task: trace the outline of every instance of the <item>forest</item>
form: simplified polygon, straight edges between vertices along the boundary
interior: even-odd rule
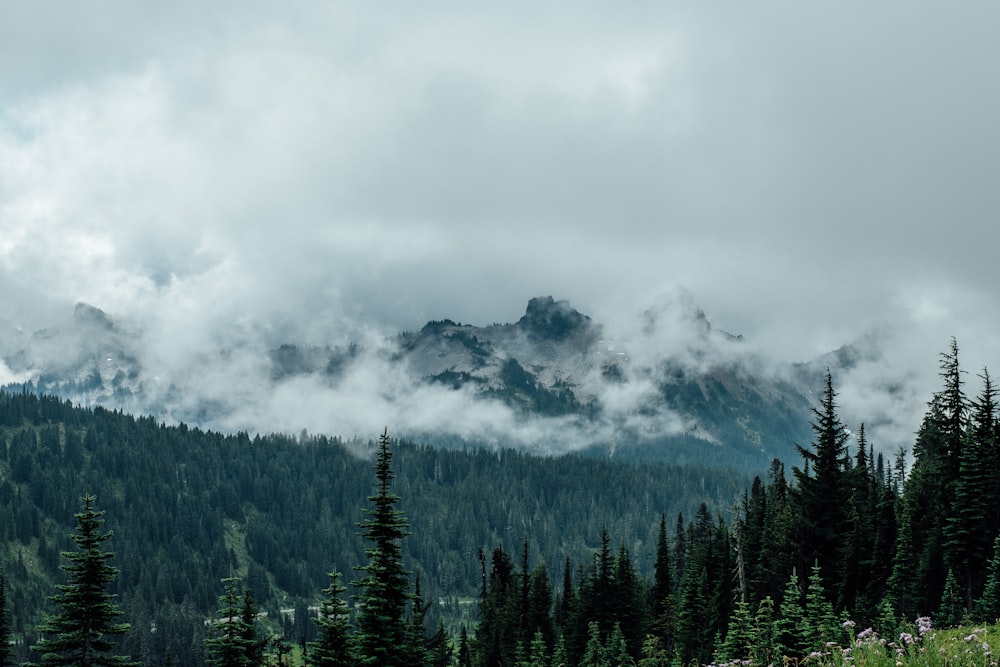
[[[377,443],[317,436],[224,435],[99,409],[88,410],[30,391],[0,393],[0,483],[3,634],[6,664],[43,661],[62,590],[74,524],[98,505],[118,575],[106,585],[128,626],[111,652],[145,665],[243,664],[532,666],[693,665],[739,661],[762,665],[802,660],[863,638],[881,637],[885,652],[898,651],[929,628],[990,621],[1000,617],[1000,448],[995,386],[984,368],[978,393],[967,396],[956,341],[940,358],[941,389],[931,397],[911,449],[887,458],[866,441],[863,423],[853,436],[838,417],[834,379],[828,374],[814,413],[812,442],[797,445],[801,460],[788,467],[779,460],[751,479],[734,470],[627,463],[573,456],[548,459],[505,450],[447,450],[380,437]]]

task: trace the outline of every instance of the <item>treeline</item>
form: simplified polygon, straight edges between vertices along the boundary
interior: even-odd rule
[[[23,391],[0,394],[0,563],[6,574],[8,612],[19,660],[38,639],[36,629],[44,614],[53,612],[48,598],[61,579],[60,563],[79,498],[91,491],[97,495],[114,535],[118,579],[111,585],[133,630],[123,640],[122,651],[148,664],[162,664],[168,654],[180,665],[204,664],[205,620],[217,614],[222,580],[236,574],[271,622],[294,644],[315,639],[316,627],[309,619],[322,599],[331,567],[348,574],[366,561],[366,544],[356,529],[372,487],[371,465],[376,443],[307,435],[223,435],[99,408],[84,409],[53,397]],[[713,511],[729,504],[750,479],[730,470],[651,464],[641,467],[584,457],[543,458],[507,450],[445,450],[396,441],[394,492],[400,495],[413,525],[402,547],[406,565],[421,581],[429,628],[442,620],[453,635],[475,623],[481,574],[478,550],[531,541],[534,555],[553,563],[585,560],[596,547],[603,526],[628,543],[637,570],[645,577],[652,571],[658,514],[693,516],[702,501]]]
[[[820,404],[814,409],[812,444],[798,447],[803,461],[786,476],[783,464],[775,460],[765,480],[755,477],[729,521],[702,508],[690,523],[679,516],[671,541],[665,517],[660,520],[653,579],[644,581],[636,572],[626,544],[615,550],[607,530],[592,559],[575,566],[567,560],[557,595],[546,587],[545,560],[529,568],[529,551],[525,545],[519,570],[501,547],[493,552],[481,599],[481,619],[471,647],[469,665],[575,665],[604,666],[636,663],[644,667],[749,659],[753,665],[775,664],[784,657],[797,661],[834,643],[846,646],[855,629],[893,641],[917,616],[943,626],[1000,618],[1000,435],[995,388],[986,369],[981,374],[982,390],[971,400],[965,394],[955,341],[941,359],[942,389],[933,396],[915,441],[910,471],[901,450],[890,464],[868,444],[862,424],[855,440],[838,418],[835,392],[829,372]]]
[[[4,541],[13,636],[29,636],[39,609],[24,605],[26,592],[51,586],[58,560],[51,516],[71,513],[73,484],[103,489],[122,571],[115,585],[133,629],[121,646],[127,654],[157,665],[169,655],[183,665],[205,660],[205,618],[232,572],[265,608],[295,601],[295,621],[285,636],[308,647],[346,648],[345,660],[389,664],[543,667],[565,664],[604,667],[634,662],[644,667],[744,659],[763,666],[846,642],[855,627],[891,640],[919,615],[943,625],[1000,618],[1000,429],[995,388],[986,369],[978,395],[967,397],[955,341],[941,357],[941,389],[931,397],[908,463],[902,450],[889,462],[867,442],[863,424],[854,437],[838,418],[836,395],[829,372],[814,417],[812,442],[798,447],[802,460],[787,472],[779,460],[732,498],[732,480],[666,467],[637,468],[576,458],[536,459],[511,452],[448,452],[399,443],[390,469],[385,440],[375,447],[377,486],[373,495],[369,462],[352,457],[345,448],[369,446],[317,438],[223,436],[100,411],[83,411],[48,397],[0,394],[0,417],[6,440],[0,498],[11,511]],[[337,572],[367,572],[348,595]],[[477,611],[445,628],[443,613],[471,607]],[[322,623],[307,621],[305,600],[323,605]],[[391,593],[391,611],[373,613],[385,599],[358,590]],[[412,523],[394,511],[399,499]],[[371,620],[392,617],[392,629]],[[390,571],[389,584],[372,578]],[[274,607],[269,618],[286,617]],[[359,507],[370,519],[358,522]]]

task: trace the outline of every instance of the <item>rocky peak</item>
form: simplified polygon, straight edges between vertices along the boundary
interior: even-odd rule
[[[524,316],[517,322],[517,326],[528,334],[532,338],[557,341],[563,340],[575,333],[585,331],[591,325],[591,318],[575,310],[564,300],[556,301],[550,296],[532,298],[529,302]]]

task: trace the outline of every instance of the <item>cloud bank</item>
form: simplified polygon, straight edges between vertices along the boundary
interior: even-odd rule
[[[14,1],[0,11],[0,201],[0,354],[15,352],[30,332],[58,321],[81,300],[145,325],[152,365],[166,370],[211,349],[263,348],[287,340],[331,346],[445,317],[478,324],[516,320],[530,296],[553,293],[602,321],[624,320],[678,283],[689,288],[718,328],[741,334],[772,361],[804,361],[874,331],[893,331],[882,367],[856,371],[840,382],[844,409],[882,414],[901,409],[875,396],[881,378],[912,374],[912,402],[921,403],[936,387],[937,355],[954,335],[970,372],[1000,359],[994,262],[997,243],[1000,89],[991,85],[1000,48],[993,32],[1000,8],[981,1],[955,8],[920,2],[824,7],[781,2],[762,7],[694,7],[666,1],[611,8],[600,3],[409,6],[405,4],[177,3],[162,8],[111,1],[99,9]],[[301,407],[303,424],[322,407]]]

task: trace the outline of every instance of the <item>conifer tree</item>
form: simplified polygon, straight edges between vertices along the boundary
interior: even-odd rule
[[[773,600],[769,595],[761,600],[754,618],[751,642],[752,650],[750,655],[752,664],[755,667],[772,664],[775,659],[776,644],[774,615],[775,609]]]
[[[40,641],[32,648],[42,654],[42,665],[116,666],[137,665],[126,656],[114,655],[116,644],[114,637],[129,630],[129,624],[114,621],[122,614],[115,603],[115,596],[106,589],[117,577],[118,569],[108,563],[114,556],[114,552],[102,550],[103,545],[112,535],[112,531],[102,531],[104,512],[96,510],[94,494],[86,493],[82,499],[82,510],[76,514],[77,530],[71,537],[78,550],[61,553],[70,563],[60,566],[70,577],[69,583],[57,586],[58,593],[50,598],[61,610],[57,615],[47,618],[39,630],[51,636]]]
[[[349,618],[350,611],[348,605],[341,596],[347,590],[340,582],[340,573],[335,569],[329,573],[330,584],[324,591],[325,597],[320,605],[319,614],[315,621],[319,628],[318,638],[308,644],[308,651],[306,655],[306,662],[309,667],[351,667],[355,664],[351,649],[350,623]]]
[[[719,650],[720,658],[725,662],[746,658],[750,655],[754,640],[753,633],[754,627],[752,615],[749,603],[744,599],[738,599],[735,604],[733,614],[730,616],[725,638]]]
[[[962,458],[962,446],[966,433],[968,407],[963,388],[956,341],[952,339],[949,351],[941,355],[940,370],[943,388],[933,396],[919,430],[913,448],[914,462],[904,489],[905,512],[908,512],[910,539],[915,560],[913,579],[915,583],[916,607],[921,614],[937,609],[944,587],[947,568],[945,551],[947,518],[955,506],[954,494]]]
[[[255,654],[254,642],[255,638],[244,614],[245,600],[240,594],[238,588],[238,578],[230,577],[223,580],[225,591],[219,599],[220,605],[216,627],[218,634],[205,640],[207,651],[206,663],[212,667],[257,667],[252,658]]]
[[[6,573],[0,569],[0,667],[6,667],[8,663],[11,650],[10,643],[11,630],[8,618],[7,606],[6,583]]]
[[[580,662],[580,667],[608,667],[608,663],[606,659],[605,648],[601,638],[600,627],[598,621],[590,621],[588,624],[587,641],[583,656]]]
[[[817,561],[811,569],[806,594],[804,612],[803,633],[807,651],[821,650],[827,642],[839,642],[842,638],[842,630],[837,621],[832,604],[826,596],[821,577],[821,570]]]
[[[408,573],[402,565],[401,540],[408,535],[408,522],[397,506],[399,499],[391,490],[394,474],[391,467],[392,455],[387,429],[380,436],[376,454],[375,469],[377,492],[367,498],[373,507],[364,511],[370,517],[359,524],[361,536],[372,544],[366,551],[369,562],[357,568],[367,574],[355,584],[360,586],[357,641],[357,659],[359,664],[383,667],[404,667],[410,646],[409,635],[405,616],[409,593]]]
[[[1000,534],[994,539],[993,554],[986,570],[986,583],[982,595],[976,602],[976,621],[995,623],[1000,619]]]
[[[460,632],[458,652],[458,667],[472,667],[471,652],[467,629],[465,625],[463,625]]]
[[[831,373],[827,370],[823,395],[819,408],[812,409],[815,419],[813,423],[814,439],[811,449],[796,445],[805,463],[805,469],[792,468],[797,483],[795,494],[799,511],[798,533],[800,554],[798,563],[804,567],[816,561],[825,572],[841,572],[841,553],[846,543],[845,536],[849,530],[848,510],[851,488],[849,481],[850,466],[846,446],[847,434],[836,413],[836,395],[833,389]]]
[[[959,471],[953,483],[953,505],[944,525],[944,537],[945,563],[953,572],[962,590],[966,609],[971,609],[974,598],[979,596],[985,580],[985,574],[982,566],[990,557],[992,548],[991,537],[996,534],[996,527],[993,523],[997,500],[994,493],[999,462],[996,457],[996,389],[993,385],[988,370],[982,372],[983,391],[973,404],[966,435],[960,452]]]
[[[777,652],[786,657],[797,658],[804,656],[808,650],[806,640],[803,634],[805,622],[805,616],[801,601],[802,593],[800,588],[796,571],[793,569],[787,583],[779,609],[778,617],[775,623],[775,644]]]
[[[935,618],[936,625],[947,627],[956,626],[961,623],[965,610],[962,593],[953,571],[950,568],[947,572],[940,606]]]

